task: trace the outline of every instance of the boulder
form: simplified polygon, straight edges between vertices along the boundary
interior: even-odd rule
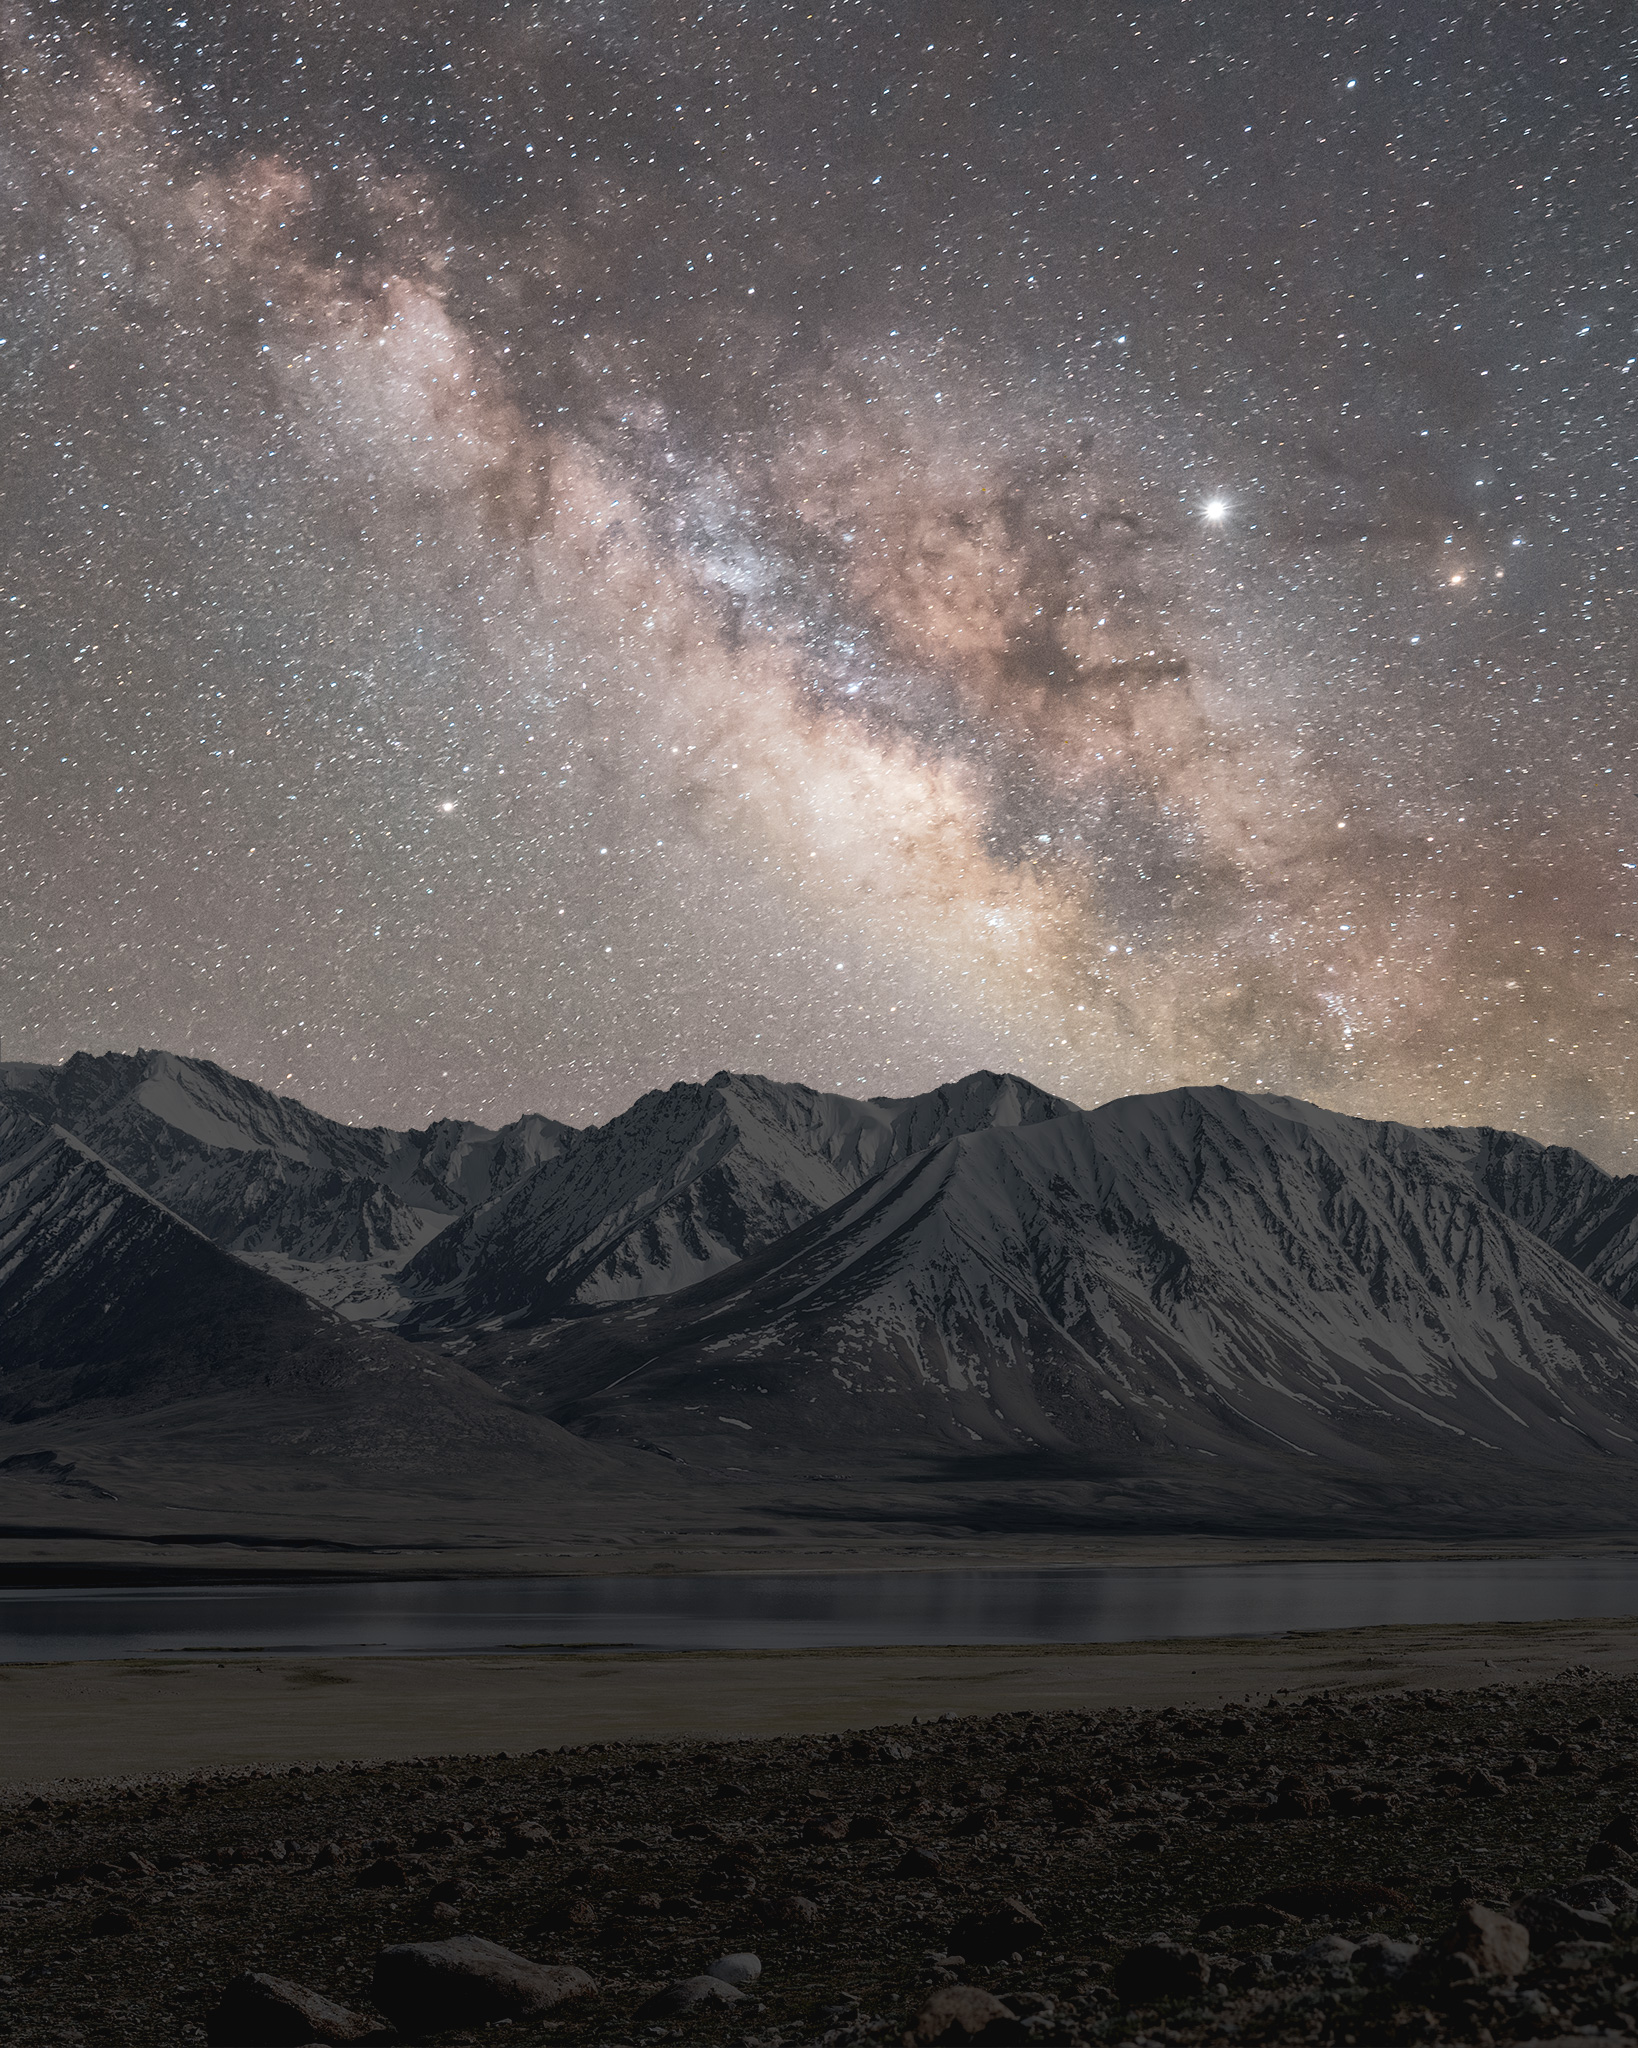
[[[405,2034],[428,2033],[538,2015],[576,1997],[596,1994],[595,1982],[582,1970],[568,1966],[544,1966],[476,1936],[458,1936],[439,1942],[398,1944],[382,1950],[376,1958],[373,1987],[374,2002]]]
[[[358,2041],[375,2029],[373,2022],[296,1983],[259,1972],[243,1972],[228,1983],[217,2008],[206,2017],[206,2039],[211,2048],[308,2048],[308,2044],[343,2044]]]
[[[893,1875],[902,1879],[936,1879],[942,1874],[943,1866],[939,1857],[927,1849],[917,1846],[906,1850],[895,1866]]]
[[[1045,1930],[1034,1914],[1017,1899],[1008,1898],[966,1913],[955,1925],[946,1944],[950,1953],[959,1955],[968,1962],[983,1965],[1006,1960],[1011,1954],[1027,1952],[1044,1938]]]
[[[739,1952],[722,1956],[707,1967],[705,1974],[733,1987],[744,1987],[757,1981],[762,1973],[762,1965],[755,1953]]]
[[[689,1979],[673,1981],[639,2007],[633,2017],[638,2023],[660,2020],[690,2011],[711,2003],[731,2004],[740,2002],[744,1995],[742,1991],[710,1974],[703,1974]]]
[[[1397,1940],[1380,1933],[1371,1933],[1357,1946],[1353,1961],[1371,1977],[1390,1981],[1402,1975],[1416,1959],[1419,1953],[1419,1944],[1413,1941]]]
[[[1440,1947],[1450,1958],[1465,1957],[1480,1975],[1517,1976],[1529,1963],[1530,1936],[1528,1928],[1518,1921],[1471,1900],[1464,1904]]]
[[[1581,1908],[1555,1893],[1539,1892],[1526,1897],[1515,1906],[1514,1915],[1528,1930],[1533,1946],[1546,1948],[1562,1941],[1583,1940],[1606,1942],[1611,1938],[1611,1923],[1608,1915]]]
[[[1638,1853],[1638,1817],[1629,1811],[1622,1811],[1614,1816],[1601,1832],[1600,1840],[1630,1853]]]
[[[1131,1948],[1111,1973],[1111,1987],[1124,2004],[1135,2005],[1197,1997],[1206,1989],[1211,1972],[1200,1954],[1159,1936]]]
[[[922,2044],[965,2044],[976,2040],[999,2041],[1010,2035],[1021,2041],[1028,2038],[1011,2009],[993,1994],[973,1986],[956,1984],[941,1987],[926,2000],[912,2028],[903,2035],[904,2048],[922,2048]]]

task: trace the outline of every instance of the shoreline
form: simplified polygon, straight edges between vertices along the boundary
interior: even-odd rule
[[[116,1781],[457,1755],[515,1755],[608,1741],[735,1740],[1016,1711],[1226,1705],[1254,1696],[1320,1690],[1351,1694],[1541,1682],[1575,1666],[1597,1674],[1638,1675],[1638,1618],[1611,1620],[1436,1626],[1405,1624],[1260,1637],[1209,1637],[1117,1644],[983,1647],[378,1656],[136,1659],[0,1665],[0,1807]]]
[[[1099,1544],[1095,1555],[995,1545],[963,1554],[883,1547],[861,1557],[856,1548],[785,1552],[776,1559],[724,1551],[702,1551],[699,1563],[679,1564],[673,1553],[591,1551],[582,1556],[535,1555],[504,1563],[467,1551],[457,1564],[422,1551],[408,1564],[398,1546],[308,1565],[260,1565],[221,1551],[182,1562],[127,1554],[151,1546],[141,1538],[86,1558],[9,1558],[6,1539],[0,1536],[0,1592],[158,1588],[471,1583],[597,1578],[745,1578],[995,1575],[1024,1572],[1069,1574],[1116,1570],[1231,1569],[1260,1565],[1474,1563],[1638,1561],[1638,1539],[1571,1539],[1461,1544],[1432,1541],[1314,1543],[1191,1538],[1172,1541],[1141,1537]]]

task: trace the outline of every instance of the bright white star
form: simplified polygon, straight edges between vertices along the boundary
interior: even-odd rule
[[[1214,497],[1206,502],[1203,508],[1203,516],[1209,523],[1220,524],[1226,519],[1229,509],[1228,501],[1221,497]]]

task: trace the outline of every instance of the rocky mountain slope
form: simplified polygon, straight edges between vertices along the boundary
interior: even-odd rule
[[[1465,1134],[1364,1122],[1295,1103],[1207,1088],[1132,1099],[1022,1127],[967,1132],[909,1157],[764,1253],[674,1297],[491,1342],[491,1369],[521,1398],[586,1435],[646,1444],[681,1460],[871,1459],[929,1451],[1033,1454],[1035,1469],[1123,1470],[1159,1458],[1245,1475],[1340,1473],[1377,1489],[1410,1471],[1446,1472],[1455,1493],[1476,1476],[1506,1495],[1519,1469],[1584,1473],[1618,1491],[1638,1487],[1638,1318],[1486,1194],[1496,1148]]]
[[[922,1097],[861,1101],[756,1077],[720,1073],[704,1084],[683,1084],[645,1096],[608,1125],[576,1133],[548,1160],[443,1233],[407,1263],[399,1284],[417,1301],[411,1320],[421,1327],[461,1325],[496,1316],[521,1319],[674,1293],[763,1251],[882,1172],[954,1135],[986,1128],[1039,1123],[1071,1111],[1073,1106],[1013,1077],[981,1073]]]
[[[59,1067],[0,1065],[0,1102],[71,1133],[125,1176],[216,1242],[355,1316],[377,1316],[398,1306],[390,1278],[419,1244],[555,1155],[570,1127],[529,1115],[497,1132],[467,1121],[443,1120],[417,1132],[345,1126],[230,1074],[208,1061],[143,1050],[135,1054],[76,1055]]]
[[[792,1480],[855,1485],[872,1514],[969,1515],[1035,1513],[1104,1526],[1165,1513],[1172,1526],[1392,1526],[1398,1516],[1628,1528],[1638,1487],[1638,1183],[1510,1133],[1367,1122],[1276,1098],[1191,1088],[1079,1110],[1013,1077],[982,1074],[922,1097],[864,1102],[729,1073],[647,1096],[605,1126],[578,1132],[532,1117],[498,1132],[447,1122],[423,1132],[351,1131],[201,1063],[148,1053],[0,1071],[0,1399],[12,1419],[155,1411],[198,1398],[252,1461],[307,1400],[363,1446],[372,1428],[436,1464],[445,1446],[495,1443],[521,1472],[535,1455],[572,1482],[578,1457],[611,1456],[645,1486],[773,1485],[788,1507]]]
[[[79,1491],[139,1463],[142,1444],[155,1456],[205,1462],[219,1479],[236,1465],[295,1468],[295,1485],[312,1488],[317,1461],[363,1473],[475,1470],[536,1485],[607,1477],[611,1463],[546,1419],[524,1415],[456,1361],[374,1329],[360,1329],[213,1243],[59,1127],[46,1128],[12,1106],[0,1108],[0,1453],[11,1484],[63,1470],[55,1448],[69,1440],[80,1452]]]
[[[1440,1137],[1462,1155],[1476,1184],[1503,1213],[1526,1227],[1628,1308],[1638,1308],[1638,1176],[1611,1177],[1571,1148],[1541,1146],[1514,1133],[1475,1129],[1443,1131]]]

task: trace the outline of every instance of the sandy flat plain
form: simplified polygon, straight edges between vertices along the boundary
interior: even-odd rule
[[[1222,1704],[1285,1690],[1454,1687],[1551,1677],[1569,1668],[1638,1674],[1638,1620],[1361,1629],[1286,1636],[1061,1647],[351,1658],[180,1659],[0,1665],[0,1796],[9,1802],[58,1781],[266,1764],[530,1750],[600,1741],[696,1736],[724,1738],[849,1729],[931,1715],[1114,1705]]]

